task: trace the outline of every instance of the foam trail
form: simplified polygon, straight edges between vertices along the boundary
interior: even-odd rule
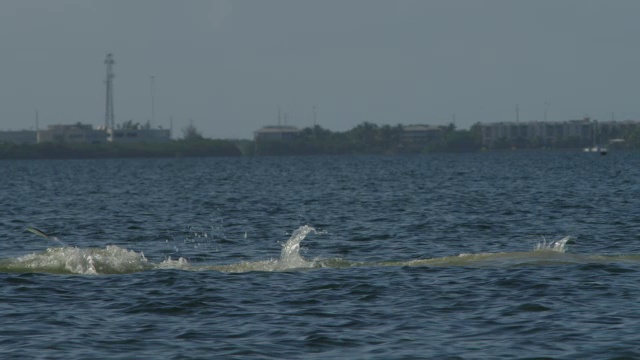
[[[40,272],[66,274],[82,274],[86,275],[134,273],[154,268],[153,264],[149,263],[142,253],[137,252],[110,245],[103,249],[97,248],[80,248],[72,247],[50,248],[44,252],[31,254],[1,262],[3,270],[14,272]]]
[[[125,274],[156,269],[177,269],[191,271],[211,270],[237,273],[259,271],[272,272],[325,267],[332,268],[346,268],[368,266],[456,266],[485,267],[540,266],[583,263],[605,263],[622,261],[636,263],[640,263],[640,255],[612,256],[566,255],[567,244],[574,238],[567,236],[559,240],[548,242],[544,239],[532,251],[520,252],[478,253],[398,261],[363,262],[344,260],[339,258],[306,260],[300,253],[300,244],[311,232],[319,234],[312,226],[304,225],[294,231],[282,247],[279,258],[260,261],[242,262],[224,265],[205,265],[195,266],[182,257],[176,260],[170,258],[158,263],[149,262],[142,252],[137,252],[112,245],[101,248],[86,248],[68,247],[50,248],[45,251],[10,259],[0,259],[0,272],[35,272],[94,275],[101,274]],[[34,229],[33,233],[50,239],[54,239],[42,231]]]

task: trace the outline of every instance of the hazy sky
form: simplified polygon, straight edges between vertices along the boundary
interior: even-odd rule
[[[276,124],[278,106],[288,115],[288,124],[304,128],[313,124],[313,106],[317,107],[317,123],[333,131],[345,131],[365,121],[380,124],[447,124],[455,115],[458,128],[467,128],[475,122],[515,121],[515,106],[519,104],[521,121],[542,120],[548,102],[548,121],[590,117],[602,120],[640,119],[640,1],[540,0],[530,1],[428,0],[113,0],[1,0],[0,5],[0,130],[35,128],[35,108],[39,110],[40,126],[81,122],[97,126],[105,123],[105,55],[111,51],[116,61],[114,87],[116,124],[131,119],[142,124],[151,118],[151,76],[154,76],[155,116],[153,125],[168,128],[173,115],[174,136],[180,137],[189,120],[208,138],[250,138],[260,126]]]

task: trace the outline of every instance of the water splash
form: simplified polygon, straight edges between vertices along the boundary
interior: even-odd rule
[[[0,271],[19,272],[39,272],[63,274],[77,274],[88,275],[133,273],[153,269],[206,270],[215,270],[227,272],[268,271],[284,271],[292,269],[314,267],[316,263],[305,260],[300,254],[300,244],[310,232],[318,233],[313,227],[306,225],[295,230],[283,246],[279,259],[253,262],[242,262],[229,265],[207,266],[194,266],[185,259],[181,257],[176,260],[169,258],[157,263],[149,262],[142,252],[124,249],[114,245],[110,245],[103,249],[99,248],[81,248],[66,246],[50,248],[43,252],[31,254],[12,259],[0,260]],[[57,240],[52,237],[46,236],[50,239]]]
[[[49,248],[41,253],[31,254],[16,258],[2,264],[6,270],[18,272],[38,272],[80,274],[90,275],[103,274],[122,274],[143,271],[154,267],[144,256],[144,254],[114,246],[108,246],[104,249],[94,248],[65,247]]]
[[[294,231],[290,237],[282,246],[279,259],[253,262],[242,262],[228,265],[206,266],[198,269],[205,270],[213,270],[225,272],[239,272],[262,271],[270,272],[277,271],[284,271],[298,269],[312,268],[318,266],[315,261],[308,261],[300,255],[300,243],[306,238],[309,233],[319,233],[316,229],[308,225],[304,225]]]
[[[543,239],[543,242],[537,244],[534,251],[552,251],[561,253],[565,253],[567,248],[567,244],[574,238],[570,236],[567,236],[559,240],[547,243],[546,239]]]
[[[65,247],[68,245],[66,244],[56,237],[48,234],[43,231],[38,229],[34,227],[27,227],[26,230],[38,236],[58,242],[61,245]]]
[[[301,241],[305,239],[308,234],[312,232],[317,233],[313,227],[306,225],[304,225],[293,232],[291,236],[283,246],[278,263],[279,267],[284,269],[297,268],[305,268],[313,266],[313,262],[306,261],[299,253]]]
[[[347,268],[369,266],[375,267],[382,266],[402,267],[407,266],[438,266],[502,267],[525,266],[542,266],[583,263],[619,262],[623,261],[636,263],[640,262],[640,255],[616,256],[565,254],[568,245],[574,237],[568,236],[556,241],[538,243],[532,251],[523,252],[475,253],[450,256],[399,261],[361,262],[345,260],[336,258],[307,260],[300,254],[300,244],[311,233],[320,234],[312,226],[304,225],[294,231],[282,247],[279,258],[261,261],[241,262],[224,265],[195,265],[181,257],[176,260],[169,258],[157,263],[149,262],[142,252],[124,249],[114,245],[103,248],[81,248],[65,246],[56,248],[50,248],[45,251],[10,259],[0,259],[0,272],[72,274],[94,275],[103,274],[125,274],[157,269],[175,269],[191,271],[249,272],[256,271],[268,272],[315,268]]]
[[[29,227],[25,229],[39,236],[56,242],[62,246],[61,248],[52,248],[47,250],[49,256],[48,260],[50,264],[61,264],[61,262],[67,255],[69,260],[65,267],[69,271],[81,273],[95,273],[95,267],[94,265],[96,260],[90,252],[98,250],[82,249],[67,245],[57,237],[50,235],[34,227]],[[314,228],[308,225],[304,225],[294,231],[292,235],[283,246],[279,260],[274,262],[277,268],[281,269],[301,267],[309,267],[312,263],[308,262],[299,254],[300,246],[300,242],[305,239],[310,232],[318,233]],[[183,258],[174,261],[170,257],[159,266],[163,268],[176,266],[183,269],[188,262]],[[190,228],[196,238],[208,238],[211,236],[206,232],[198,232]],[[194,247],[201,247],[196,241],[185,240],[185,243],[195,243]],[[118,247],[107,247],[105,251],[109,252]],[[43,265],[48,266],[47,261],[41,258]],[[248,234],[245,230],[244,235],[244,239],[248,239]],[[178,248],[174,246],[174,252],[179,252]],[[222,231],[222,236],[226,241],[226,237]],[[29,258],[30,261],[36,261],[35,258]],[[103,257],[103,254],[97,254],[98,257]],[[140,257],[144,258],[143,253]],[[81,265],[72,265],[72,263]],[[35,257],[39,255],[31,255]]]
[[[165,260],[158,264],[155,268],[162,269],[172,269],[189,270],[191,267],[190,263],[184,258],[180,256],[177,260],[173,260],[170,256],[169,258]]]

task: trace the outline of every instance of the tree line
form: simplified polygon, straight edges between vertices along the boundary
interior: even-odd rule
[[[365,122],[345,132],[334,132],[317,125],[305,128],[293,138],[282,140],[256,140],[253,145],[252,154],[259,155],[311,155],[376,154],[426,153],[431,152],[465,152],[481,150],[481,137],[479,127],[475,126],[468,130],[457,130],[453,124],[438,127],[442,134],[438,139],[413,142],[406,141],[403,137],[404,127],[400,124],[395,126],[387,125],[380,126],[369,122]]]
[[[61,159],[84,158],[165,157],[246,156],[281,155],[340,155],[363,154],[399,154],[449,152],[470,152],[482,150],[481,123],[474,124],[469,130],[459,130],[452,124],[438,127],[441,135],[435,139],[413,142],[407,142],[403,137],[404,125],[378,125],[365,121],[348,131],[334,132],[317,125],[303,129],[293,138],[281,140],[225,140],[205,138],[199,130],[191,123],[182,130],[183,135],[182,139],[159,143],[115,143],[89,144],[49,142],[36,144],[28,144],[0,143],[0,159]],[[578,148],[589,145],[583,139],[568,138],[553,144],[545,144],[539,139],[499,139],[491,148],[496,150],[507,149]],[[625,140],[615,145],[619,148],[640,149],[640,128],[629,130],[615,136]]]

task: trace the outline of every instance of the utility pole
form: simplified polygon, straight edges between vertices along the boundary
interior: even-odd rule
[[[315,105],[312,107],[313,113],[313,123],[314,129],[317,123],[317,115],[316,111],[317,109]]]
[[[279,105],[278,107],[277,118],[278,122],[278,126],[282,125],[281,124],[281,109]]]
[[[151,106],[151,118],[150,122],[152,126],[154,124],[155,114],[154,93],[155,87],[154,89],[154,84],[155,76],[151,76],[150,79],[150,86]]]
[[[107,68],[105,84],[106,84],[106,98],[105,121],[105,127],[106,129],[110,128],[113,129],[115,125],[114,122],[114,110],[113,87],[113,78],[116,76],[113,72],[113,66],[115,62],[111,53],[108,53],[104,62]]]

